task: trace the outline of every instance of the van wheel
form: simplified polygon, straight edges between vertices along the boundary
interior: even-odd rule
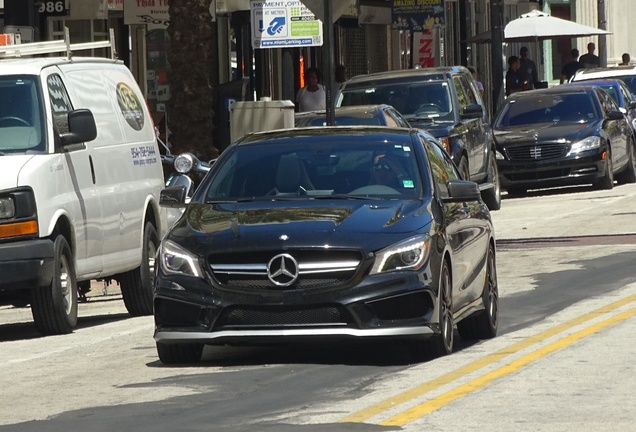
[[[39,332],[44,335],[58,335],[71,333],[77,323],[78,307],[78,300],[77,283],[72,252],[66,239],[61,234],[54,239],[54,272],[52,280],[49,286],[35,288],[32,292],[31,307],[35,325]]]
[[[171,344],[165,344],[157,342],[156,345],[159,358],[162,363],[167,364],[173,364],[196,363],[201,360],[204,344],[189,343]]]
[[[483,200],[490,210],[499,210],[501,207],[501,189],[498,169],[494,153],[491,151],[489,158],[489,164],[487,180],[486,181],[493,184],[493,187],[486,190],[482,193]]]
[[[130,314],[134,316],[152,315],[153,311],[153,297],[155,270],[155,256],[158,249],[159,239],[155,227],[150,223],[146,223],[144,230],[142,253],[142,259],[140,267],[122,274],[120,278],[120,285],[125,306]]]

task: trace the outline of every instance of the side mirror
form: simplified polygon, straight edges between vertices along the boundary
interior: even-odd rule
[[[442,198],[442,202],[457,202],[478,201],[481,199],[481,195],[478,184],[472,181],[458,180],[451,180],[447,183],[449,196]]]
[[[470,119],[479,118],[483,117],[484,113],[483,107],[481,105],[477,104],[472,104],[463,108],[461,115],[462,118]]]
[[[621,111],[617,110],[612,110],[608,112],[607,113],[607,119],[610,120],[621,120],[625,119],[625,117],[623,113]]]
[[[170,186],[172,187],[167,187],[160,191],[160,199],[159,203],[161,207],[176,208],[186,208],[186,196],[187,192],[185,186]]]
[[[636,100],[631,100],[633,101],[630,101],[628,105],[628,109],[636,109]]]
[[[68,120],[69,132],[61,135],[60,137],[62,145],[68,145],[88,142],[94,140],[97,136],[96,124],[92,112],[87,109],[78,109],[68,113]]]

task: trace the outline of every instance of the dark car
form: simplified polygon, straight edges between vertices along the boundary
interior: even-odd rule
[[[186,207],[182,217],[163,239],[157,258],[154,305],[156,346],[162,363],[197,362],[205,344],[263,344],[298,341],[388,338],[408,341],[418,348],[425,341],[442,355],[452,353],[455,323],[461,337],[473,340],[496,336],[498,311],[494,232],[488,208],[481,199],[477,183],[462,180],[448,154],[423,130],[366,126],[362,127],[299,128],[249,134],[225,150],[186,206],[182,188],[163,189],[161,205]]]
[[[494,144],[487,114],[482,101],[474,78],[467,68],[460,66],[393,71],[353,77],[342,85],[336,104],[338,106],[377,104],[389,104],[399,111],[411,126],[427,130],[443,144],[462,174],[463,178],[480,183],[483,199],[491,210],[500,209],[501,199]]]
[[[591,184],[600,189],[612,189],[615,180],[632,183],[636,181],[636,159],[633,134],[628,121],[608,93],[598,86],[582,86],[575,83],[557,86],[549,89],[515,93],[508,98],[496,117],[494,127],[499,169],[502,186],[510,193],[525,193],[528,189],[568,185]]]
[[[620,111],[625,114],[634,132],[636,132],[636,97],[622,79],[608,79],[596,79],[575,81],[580,85],[596,85],[604,89],[609,94],[619,107]]]
[[[380,126],[403,127],[411,128],[408,122],[394,107],[384,104],[379,105],[359,106],[352,106],[336,108],[335,113],[335,126],[341,126],[363,125]],[[322,126],[326,126],[326,111],[318,111],[304,112],[295,114],[295,127]]]

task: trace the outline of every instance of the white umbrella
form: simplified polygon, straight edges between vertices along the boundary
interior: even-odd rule
[[[554,39],[562,37],[579,37],[612,34],[604,30],[580,24],[567,20],[551,16],[538,10],[534,10],[526,14],[521,15],[521,17],[511,21],[504,27],[504,40],[507,42],[533,42],[539,40],[550,39]]]

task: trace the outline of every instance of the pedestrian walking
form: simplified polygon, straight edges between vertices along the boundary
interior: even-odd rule
[[[306,85],[298,91],[296,101],[299,112],[322,110],[326,110],[326,93],[324,88],[320,82],[320,72],[317,68],[311,67],[306,70],[304,77]]]
[[[528,57],[529,52],[527,47],[523,46],[520,50],[520,66],[519,73],[522,85],[522,90],[530,90],[535,89],[538,85],[538,75],[536,66],[535,62]]]
[[[506,97],[512,94],[523,90],[522,82],[520,78],[519,72],[520,66],[520,61],[519,57],[515,56],[510,56],[508,59],[508,70],[505,77],[505,81]]]
[[[600,67],[600,61],[599,57],[594,54],[595,48],[595,43],[591,42],[587,46],[588,52],[579,58],[579,62],[583,64],[585,68],[589,68]]]
[[[580,69],[584,68],[584,65],[578,60],[579,56],[579,52],[578,49],[571,49],[571,57],[570,61],[563,66],[561,74],[560,83],[568,82],[575,73]]]

